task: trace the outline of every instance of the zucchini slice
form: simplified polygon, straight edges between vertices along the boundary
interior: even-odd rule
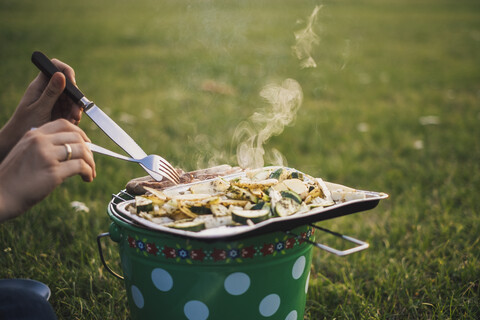
[[[203,215],[212,214],[212,213],[211,209],[205,206],[192,206],[189,208],[192,213],[199,215]]]
[[[289,173],[286,169],[282,168],[279,168],[270,174],[269,179],[275,179],[281,182],[289,177]]]
[[[290,178],[293,179],[298,179],[303,181],[304,179],[304,174],[302,172],[296,171],[292,171],[294,172],[291,172]]]
[[[221,204],[214,204],[216,205],[212,205],[211,208],[210,208],[213,215],[213,216],[218,217],[230,216],[229,212],[227,207]]]
[[[252,190],[256,189],[265,190],[272,186],[276,185],[279,181],[276,179],[268,179],[259,181],[255,181],[243,179],[240,180],[235,182],[232,182],[232,185],[237,186],[237,187]]]
[[[192,194],[214,194],[214,190],[213,187],[210,182],[205,182],[203,183],[199,183],[192,185],[189,189]]]
[[[144,212],[148,212],[153,211],[153,202],[152,200],[142,196],[136,196],[135,199],[135,204],[137,212],[137,213]]]
[[[259,210],[263,209],[266,204],[265,202],[261,201],[260,201],[254,205],[249,209],[252,210]]]
[[[282,217],[289,216],[295,213],[300,209],[301,205],[291,198],[283,198],[275,204],[275,212],[277,216]]]
[[[260,222],[268,219],[270,215],[270,210],[268,209],[254,210],[250,210],[236,209],[232,211],[232,219],[233,221],[244,225],[248,224],[248,220],[249,220],[254,223],[258,223]]]
[[[308,189],[304,182],[298,179],[287,179],[283,181],[283,182],[289,190],[293,191],[298,194],[299,194],[302,199],[305,199],[308,193]]]
[[[288,198],[293,199],[296,203],[300,204],[302,203],[302,199],[300,195],[299,194],[295,192],[290,190],[285,190],[287,191],[281,191],[280,193],[283,198]]]
[[[202,230],[205,229],[205,222],[201,221],[197,221],[193,220],[195,221],[179,221],[174,223],[170,225],[169,226],[179,230],[192,231],[197,232]]]
[[[227,192],[226,196],[231,199],[238,200],[247,200],[256,203],[258,202],[258,198],[249,191],[245,189],[238,187],[234,185],[231,185]]]

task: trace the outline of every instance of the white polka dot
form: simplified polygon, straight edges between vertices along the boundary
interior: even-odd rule
[[[309,285],[309,281],[311,272],[308,273],[310,274],[308,274],[306,283],[305,288],[305,293],[309,292],[308,291]]]
[[[205,320],[208,318],[209,314],[209,310],[208,308],[203,302],[195,300],[194,300],[187,302],[184,307],[184,313],[188,320]]]
[[[294,310],[290,312],[285,319],[286,320],[297,320],[298,315],[296,310]]]
[[[173,279],[171,275],[165,270],[160,268],[157,268],[152,271],[151,276],[152,281],[155,287],[161,291],[165,292],[170,290],[173,286]]]
[[[262,300],[259,306],[259,311],[261,315],[265,317],[269,317],[273,315],[278,309],[280,305],[280,297],[276,294],[271,294],[262,299]]]
[[[230,294],[233,295],[240,295],[246,292],[248,289],[250,285],[250,279],[248,275],[244,273],[238,272],[229,275],[226,279],[224,283],[225,290]]]
[[[300,256],[296,261],[292,269],[292,276],[295,280],[299,279],[302,275],[305,268],[306,260],[305,256]]]
[[[132,297],[135,304],[138,308],[142,309],[144,305],[144,299],[142,294],[138,287],[137,287],[134,285],[132,285],[131,290]]]

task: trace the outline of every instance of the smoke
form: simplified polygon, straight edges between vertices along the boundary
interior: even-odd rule
[[[303,93],[300,85],[295,79],[286,79],[280,84],[271,84],[264,87],[259,95],[267,102],[267,106],[255,113],[247,120],[240,123],[235,130],[232,143],[236,148],[236,156],[237,164],[243,168],[260,168],[266,164],[283,166],[287,165],[286,159],[279,150],[272,148],[268,151],[264,147],[271,137],[280,135],[286,126],[293,125],[297,112],[303,101]],[[300,61],[300,68],[314,68],[318,66],[312,56],[313,49],[319,42],[319,38],[314,31],[317,17],[322,5],[315,7],[312,13],[307,19],[305,28],[294,32],[295,44],[292,48],[295,55]],[[197,157],[197,167],[211,166],[233,159],[225,153],[219,152],[209,143],[209,139],[205,136],[196,136],[195,145],[201,146],[201,156]],[[206,90],[218,93],[218,86],[212,86],[212,82],[204,86]],[[211,149],[210,153],[205,151]]]
[[[239,166],[243,168],[255,168],[264,167],[265,159],[274,165],[286,165],[286,160],[278,150],[272,149],[267,155],[263,146],[272,137],[280,134],[283,130],[285,126],[290,125],[294,122],[298,108],[302,105],[303,93],[301,87],[298,82],[292,79],[287,79],[280,85],[271,84],[264,87],[260,92],[260,96],[266,100],[270,106],[259,112],[255,112],[247,121],[242,122],[236,129],[233,139],[237,147],[237,161]]]
[[[313,49],[313,46],[319,44],[319,38],[313,29],[315,24],[318,13],[322,7],[321,4],[320,6],[316,6],[307,21],[306,27],[294,33],[296,41],[296,44],[292,48],[296,56],[300,61],[301,68],[315,68],[317,65],[311,54]]]
[[[204,134],[198,134],[193,137],[189,137],[189,144],[193,146],[197,150],[190,156],[195,162],[195,168],[208,168],[227,163],[231,163],[234,161],[233,157],[226,152],[223,147],[220,146],[220,141],[212,140],[212,137]]]

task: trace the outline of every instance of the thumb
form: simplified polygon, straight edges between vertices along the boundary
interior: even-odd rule
[[[65,76],[60,72],[56,72],[51,78],[49,82],[37,102],[40,108],[44,109],[49,112],[50,112],[60,96],[63,92],[65,88],[66,84]]]

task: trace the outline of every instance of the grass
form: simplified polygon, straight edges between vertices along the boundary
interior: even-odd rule
[[[334,182],[363,189],[387,192],[391,197],[371,211],[327,221],[322,226],[368,241],[370,249],[341,259],[315,249],[305,319],[477,319],[480,315],[480,205],[477,197],[480,183],[480,5],[474,1],[382,1],[378,0],[304,1],[96,1],[88,0],[63,2],[2,0],[0,4],[0,120],[5,123],[14,110],[26,86],[38,72],[29,61],[32,51],[41,50],[74,66],[80,88],[126,129],[149,153],[160,153],[174,164],[188,170],[216,163],[236,164],[233,136],[236,126],[266,105],[258,95],[263,86],[293,77],[303,87],[304,101],[293,125],[286,127],[282,134],[270,139],[265,148],[279,150],[293,167]],[[108,229],[107,202],[133,177],[144,175],[139,167],[97,155],[97,180],[87,185],[77,177],[66,182],[49,197],[20,218],[0,225],[0,278],[33,278],[49,284],[52,290],[51,302],[61,319],[128,319],[124,285],[104,272],[96,250],[95,236]],[[323,4],[314,28],[321,40],[312,53],[318,68],[302,70],[292,52],[294,33],[301,28],[317,4]],[[80,125],[95,143],[118,150],[87,118]],[[225,95],[201,90],[206,79],[229,85],[237,94]],[[87,213],[76,213],[69,205],[73,200],[85,202],[91,210]],[[119,258],[113,245],[106,249],[112,265]],[[437,124],[422,125],[419,121],[426,116],[436,116]],[[322,236],[319,240],[332,243]]]

